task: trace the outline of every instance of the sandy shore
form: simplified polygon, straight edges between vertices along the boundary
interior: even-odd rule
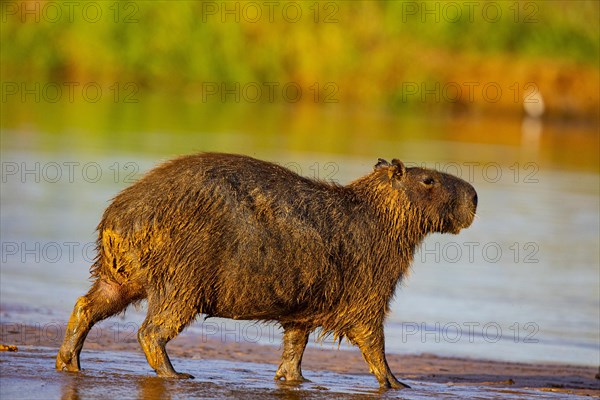
[[[195,384],[210,382],[215,385],[209,393],[235,397],[244,393],[253,393],[258,397],[282,397],[271,390],[304,391],[301,397],[321,397],[324,392],[331,398],[376,394],[377,384],[358,351],[333,350],[327,346],[311,346],[304,355],[303,370],[311,382],[292,389],[274,383],[272,377],[279,361],[281,349],[276,346],[262,345],[244,342],[225,343],[184,333],[169,344],[168,350],[176,369],[196,375]],[[389,354],[388,361],[399,380],[408,382],[415,390],[401,392],[403,398],[417,398],[430,392],[443,397],[443,393],[482,398],[501,398],[507,396],[517,398],[559,398],[566,395],[600,397],[600,382],[597,368],[565,365],[545,365],[440,357],[433,355],[401,355]],[[60,398],[79,398],[68,395],[84,383],[73,383],[73,376],[81,375],[55,372],[53,358],[62,339],[62,334],[40,327],[1,323],[0,344],[17,346],[17,351],[0,352],[1,394],[34,399],[38,393],[14,392],[26,381],[32,379],[37,383],[28,386],[43,388],[45,383],[59,384]],[[86,343],[82,355],[82,365],[88,386],[100,377],[93,371],[112,381],[118,380],[123,369],[135,375],[133,381],[152,382],[150,389],[140,383],[135,390],[162,390],[154,387],[160,384],[148,367],[133,333],[117,340],[110,335],[101,335]],[[344,379],[355,380],[358,392],[353,392],[353,384]],[[230,389],[229,380],[235,380],[235,389]],[[53,397],[51,393],[41,391],[42,396]],[[99,382],[91,387],[98,389],[104,385]],[[60,384],[66,375],[69,379],[67,383]],[[191,387],[189,382],[180,387]],[[42,369],[44,374],[33,372]],[[225,389],[235,391],[221,393]],[[190,397],[183,392],[182,397]]]

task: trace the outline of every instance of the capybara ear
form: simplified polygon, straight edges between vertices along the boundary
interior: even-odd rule
[[[406,171],[406,169],[404,165],[400,160],[396,159],[392,159],[392,164],[394,172],[395,177],[400,178],[405,175]]]
[[[390,165],[385,159],[379,158],[377,164],[374,166],[374,170],[376,170],[380,169],[384,167],[389,167]]]

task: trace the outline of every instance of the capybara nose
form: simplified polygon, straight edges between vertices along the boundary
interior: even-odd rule
[[[478,203],[478,198],[477,193],[475,193],[472,198],[472,199],[473,204],[476,208]]]

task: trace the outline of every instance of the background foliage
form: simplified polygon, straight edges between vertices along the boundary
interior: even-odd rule
[[[78,1],[71,18],[63,4],[61,17],[57,18],[51,2],[4,2],[2,6],[1,72],[3,81],[132,81],[147,91],[199,99],[205,82],[295,82],[305,89],[319,81],[323,97],[329,94],[323,84],[332,82],[344,103],[393,110],[424,105],[419,96],[403,97],[407,82],[432,87],[450,82],[497,82],[503,87],[535,81],[546,101],[548,113],[565,117],[597,118],[600,56],[599,3],[595,1],[553,1],[493,2],[494,8],[486,7],[487,2],[476,2],[470,9],[467,2],[348,1],[300,2],[277,2],[270,22],[263,2],[213,2],[187,1],[99,2],[102,17],[90,24],[89,15],[95,18],[93,7],[83,13],[86,3]],[[521,112],[521,105],[508,95],[499,102],[467,101],[464,92],[458,102],[428,102],[427,107],[452,111],[481,110],[492,112]],[[301,9],[302,16],[296,23],[284,18],[283,10],[291,3]],[[259,5],[263,15],[257,20],[252,4]]]

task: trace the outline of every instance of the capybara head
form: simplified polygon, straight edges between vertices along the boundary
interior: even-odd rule
[[[470,226],[475,216],[477,204],[477,194],[474,188],[467,182],[457,177],[434,170],[416,167],[407,169],[401,161],[394,158],[390,164],[385,159],[380,159],[374,168],[379,180],[392,191],[397,191],[403,204],[402,209],[406,210],[411,217],[417,219],[420,225],[430,232],[450,233],[457,234],[462,229]]]

